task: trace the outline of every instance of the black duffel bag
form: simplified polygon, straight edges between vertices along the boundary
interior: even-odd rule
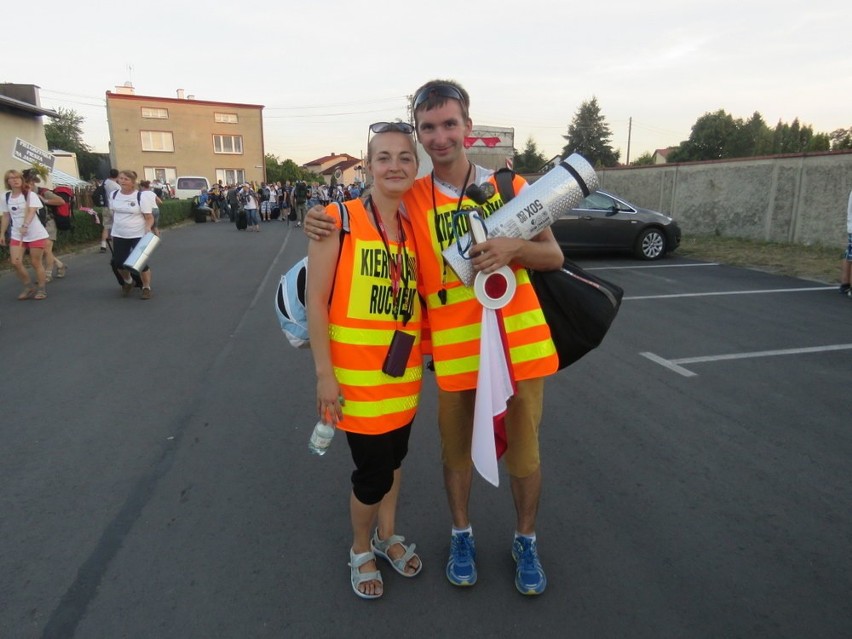
[[[537,295],[559,357],[559,370],[577,361],[600,344],[610,327],[620,307],[624,291],[620,287],[587,272],[569,260],[565,260],[562,269],[553,271],[530,271],[530,278]]]
[[[600,344],[610,327],[620,307],[624,291],[620,287],[585,271],[575,263],[565,259],[562,269],[551,271],[539,271],[529,270],[530,278],[551,333],[559,358],[559,370],[571,365]],[[495,180],[504,203],[510,201],[515,195],[513,185],[513,170],[501,169],[495,173]]]

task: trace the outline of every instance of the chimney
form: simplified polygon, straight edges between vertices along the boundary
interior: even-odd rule
[[[176,93],[177,93],[177,99],[185,99],[184,90],[185,89],[179,88]]]
[[[116,94],[127,95],[135,95],[135,91],[132,82],[128,81],[121,86],[116,86]]]

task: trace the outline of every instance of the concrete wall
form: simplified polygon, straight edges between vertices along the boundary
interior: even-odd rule
[[[752,159],[598,170],[601,188],[615,193],[640,206],[664,212],[677,220],[685,234],[713,234],[759,240],[840,247],[846,244],[846,210],[852,183],[852,152],[794,155]]]

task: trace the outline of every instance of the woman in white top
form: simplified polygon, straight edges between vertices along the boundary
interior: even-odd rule
[[[45,289],[46,277],[42,258],[47,239],[49,235],[37,216],[37,211],[41,206],[41,202],[37,194],[28,187],[21,172],[15,169],[6,171],[4,178],[5,185],[8,190],[0,200],[0,211],[2,218],[0,225],[0,246],[6,246],[6,232],[11,223],[11,236],[9,244],[11,263],[24,287],[23,291],[18,295],[19,300],[33,299],[42,300],[47,297]],[[36,275],[37,288],[33,287],[29,272],[23,265],[23,256],[29,248],[31,262]]]
[[[124,170],[119,172],[117,179],[120,189],[110,194],[108,205],[113,214],[113,223],[111,232],[113,239],[113,251],[112,264],[125,282],[121,285],[123,296],[127,296],[134,286],[130,272],[124,267],[124,263],[141,238],[151,230],[154,220],[152,212],[152,198],[143,195],[136,187],[137,173],[131,170]],[[151,299],[151,272],[147,263],[141,273],[142,287],[142,300]]]

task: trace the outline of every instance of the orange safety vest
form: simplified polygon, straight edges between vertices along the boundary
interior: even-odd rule
[[[469,390],[476,387],[479,361],[482,307],[475,297],[472,287],[464,286],[443,259],[442,251],[454,242],[452,216],[458,207],[458,197],[446,194],[428,175],[417,181],[403,199],[413,226],[420,269],[421,285],[427,305],[433,356],[437,381],[441,389],[449,391]],[[517,280],[517,289],[513,298],[502,310],[513,374],[516,381],[546,376],[557,371],[558,357],[546,322],[526,269],[520,265],[510,264]],[[488,181],[493,185],[495,194],[480,208],[486,218],[504,204],[492,176]],[[520,176],[514,176],[515,192],[519,192],[526,183]],[[464,197],[461,208],[473,208],[476,203]],[[468,231],[467,218],[460,218],[461,232]],[[446,291],[444,304],[441,291]]]
[[[414,419],[418,404],[422,374],[422,358],[420,348],[422,313],[417,288],[417,265],[410,223],[403,219],[403,232],[408,239],[405,244],[403,275],[395,305],[411,313],[411,318],[404,326],[401,312],[394,318],[394,299],[388,265],[388,253],[378,231],[371,221],[371,215],[359,199],[345,203],[349,211],[350,234],[343,240],[329,312],[330,352],[336,378],[341,387],[343,419],[338,426],[342,430],[363,434],[382,434],[406,425]],[[401,377],[391,377],[381,371],[395,329],[415,335],[415,342],[408,359],[405,374]],[[326,210],[340,225],[339,212],[336,205],[330,205]],[[396,258],[398,242],[389,241],[390,255]]]

